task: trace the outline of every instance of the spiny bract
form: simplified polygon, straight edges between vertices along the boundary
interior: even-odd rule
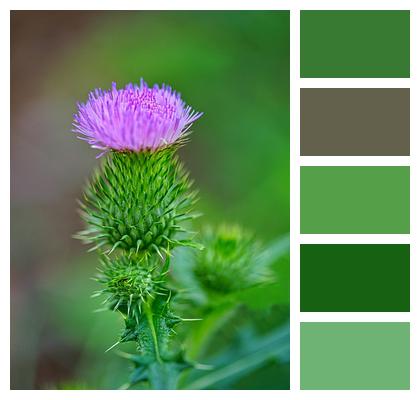
[[[271,272],[266,267],[259,263],[259,257],[261,253],[261,248],[259,243],[255,241],[254,236],[237,226],[229,226],[223,225],[216,229],[207,228],[202,235],[202,242],[204,250],[196,253],[194,268],[194,273],[198,280],[204,288],[213,292],[224,293],[228,293],[247,288],[267,281]]]
[[[130,255],[146,256],[157,253],[163,258],[164,253],[168,253],[176,245],[195,245],[189,238],[179,238],[187,232],[181,227],[180,222],[196,217],[191,211],[196,199],[196,192],[192,191],[188,175],[175,153],[176,148],[167,148],[156,151],[136,153],[130,152],[112,152],[105,161],[102,167],[95,175],[85,191],[84,200],[81,205],[83,217],[89,227],[80,233],[78,237],[94,246],[91,250],[102,249],[109,254],[119,248]]]

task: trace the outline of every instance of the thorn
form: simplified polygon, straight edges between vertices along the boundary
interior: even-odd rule
[[[164,260],[164,258],[160,251],[158,247],[153,243],[151,246],[154,250],[155,248],[155,250],[162,260]]]
[[[116,311],[120,305],[121,304],[121,300],[120,298],[113,309],[113,311]]]
[[[139,325],[139,322],[138,313],[133,314],[135,315],[135,317],[137,325]],[[141,309],[139,304],[138,306],[138,310],[141,315]]]
[[[119,343],[120,345],[120,341],[118,341],[115,343],[104,352],[106,353],[108,352],[117,346]]]
[[[109,309],[107,308],[99,308],[101,309],[97,309],[93,310],[93,313],[96,313],[106,311]]]
[[[122,242],[120,241],[118,241],[118,243],[117,241],[108,253],[109,256],[121,243],[122,245]]]
[[[128,316],[130,315],[130,311],[132,302],[133,294],[130,294],[128,305],[127,317]]]
[[[120,310],[117,310],[121,315],[125,321],[127,318]]]
[[[200,318],[180,318],[182,321],[186,322],[201,321],[204,319]]]
[[[140,240],[137,240],[136,255],[139,251],[139,249],[142,243],[142,240],[138,239]]]
[[[102,305],[106,304],[113,296],[112,295],[108,297],[100,304]]]
[[[169,304],[172,296],[172,292],[170,290],[167,301],[166,300],[166,304]]]

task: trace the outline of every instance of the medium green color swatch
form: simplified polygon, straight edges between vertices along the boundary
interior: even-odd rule
[[[301,363],[300,368],[301,374],[300,379],[301,389],[330,390],[374,390],[407,390],[410,386],[410,328],[409,323],[402,322],[355,323],[301,323],[300,352]]]
[[[306,78],[318,77],[333,78],[341,77],[406,78],[410,77],[410,12],[402,10],[366,10],[362,11],[350,10],[313,10],[300,12],[300,51],[301,77]]]
[[[405,244],[303,244],[300,247],[300,308],[302,312],[410,312],[410,246]]]
[[[306,167],[301,167],[300,207],[301,211],[301,233],[306,234],[408,234],[410,230],[410,174],[409,167],[404,166],[356,167]]]

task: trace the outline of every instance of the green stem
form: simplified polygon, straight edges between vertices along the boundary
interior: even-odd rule
[[[149,303],[148,301],[144,306],[144,312],[145,312],[149,327],[152,335],[154,346],[155,351],[156,359],[158,363],[162,363],[162,358],[161,360],[160,354],[158,340],[156,331],[153,318],[153,313]]]

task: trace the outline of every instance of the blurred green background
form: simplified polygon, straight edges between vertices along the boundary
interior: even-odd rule
[[[191,142],[182,149],[182,156],[200,191],[200,201],[196,208],[204,212],[202,223],[237,223],[254,232],[263,242],[269,242],[289,231],[289,11],[183,12],[137,12],[13,11],[11,15],[12,122],[11,143],[11,260],[11,319],[11,389],[84,387],[89,388],[118,388],[129,374],[126,362],[113,354],[103,352],[114,342],[120,331],[121,321],[116,313],[93,313],[98,303],[89,296],[98,286],[90,279],[95,273],[98,258],[70,236],[83,227],[77,212],[76,198],[80,197],[85,181],[98,161],[95,152],[70,132],[75,103],[86,99],[88,91],[96,87],[108,88],[113,80],[120,86],[144,78],[149,84],[165,82],[181,92],[185,101],[205,115],[195,123]],[[275,267],[277,282],[269,288],[244,295],[244,306],[234,325],[270,329],[287,323],[289,312],[289,264],[282,262]],[[288,363],[268,362],[230,387],[236,388],[285,389],[289,387]],[[220,342],[213,345],[229,350],[231,331],[220,333]]]

